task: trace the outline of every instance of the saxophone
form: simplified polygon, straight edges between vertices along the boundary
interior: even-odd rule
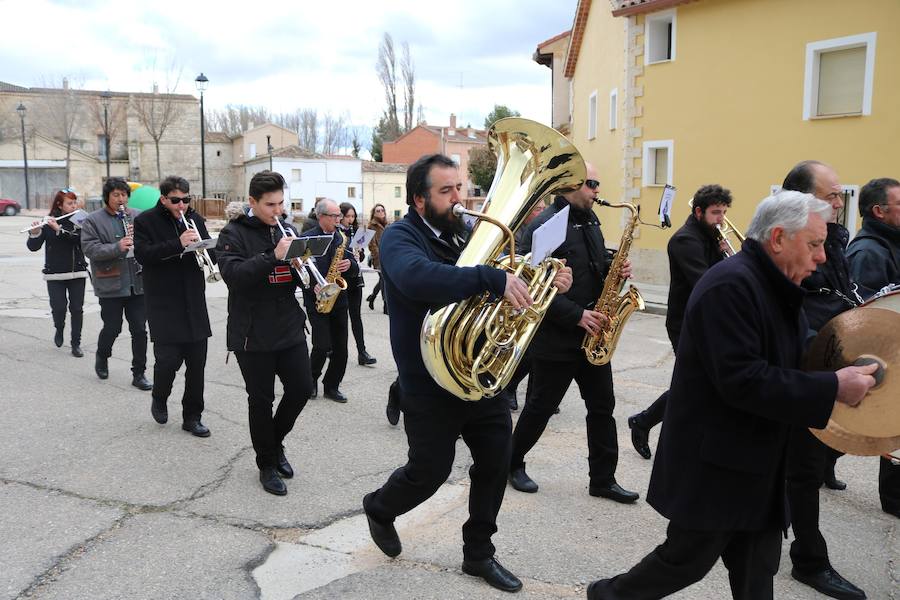
[[[611,203],[601,199],[598,204],[614,208],[627,208],[631,214],[629,222],[624,229],[619,248],[607,274],[601,294],[593,309],[607,317],[608,322],[596,336],[586,332],[582,345],[587,360],[594,365],[603,365],[609,362],[627,320],[635,310],[644,310],[644,301],[637,289],[632,285],[625,294],[620,294],[626,281],[622,274],[622,268],[627,258],[633,239],[633,231],[639,219],[638,210],[632,203]]]
[[[320,292],[316,300],[316,311],[322,314],[328,314],[332,310],[340,292],[347,289],[347,283],[339,273],[337,269],[338,263],[344,258],[345,250],[347,243],[347,238],[342,232],[338,231],[341,241],[335,253],[325,277],[326,283],[322,290],[324,292],[325,289],[335,285],[340,289],[335,293],[325,294]]]

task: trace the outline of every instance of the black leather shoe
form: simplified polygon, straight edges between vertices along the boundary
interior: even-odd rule
[[[628,418],[628,425],[631,431],[631,440],[634,448],[639,455],[645,459],[650,459],[652,455],[649,446],[649,429],[645,428],[640,421],[639,415],[633,415]]]
[[[144,374],[142,374],[133,376],[132,385],[135,387],[143,391],[147,391],[152,390],[153,386],[152,382],[147,379]]]
[[[95,362],[95,371],[98,377],[103,380],[107,379],[109,374],[108,371],[108,359],[99,355],[96,355]]]
[[[626,490],[617,483],[615,482],[605,486],[596,486],[592,484],[589,487],[589,495],[596,497],[604,497],[623,504],[629,504],[635,502],[639,497],[638,493]]]
[[[79,343],[72,343],[71,350],[71,352],[72,356],[77,357],[83,357],[84,355]]]
[[[895,517],[900,519],[900,507],[895,508],[882,506],[882,510],[887,514]]]
[[[601,594],[601,587],[609,580],[598,580],[589,584],[586,591],[587,597],[588,600],[603,600],[603,597],[599,594]]]
[[[374,310],[374,304],[375,298],[372,294],[366,298],[370,310]]]
[[[286,458],[283,446],[279,453],[278,459],[278,463],[276,469],[278,473],[281,477],[290,479],[294,476],[294,472],[291,465]]]
[[[197,437],[203,437],[201,438],[209,437],[211,434],[209,429],[199,421],[193,421],[189,422],[183,422],[182,429],[188,432]]]
[[[848,484],[836,478],[833,466],[826,469],[823,484],[829,489],[838,491],[845,490]]]
[[[327,389],[327,387],[324,391],[324,397],[338,403],[347,403],[348,399],[344,394],[337,389]]]
[[[277,472],[276,468],[272,467],[268,467],[260,470],[259,480],[264,490],[271,494],[282,496],[287,495],[287,489],[286,485]]]
[[[64,333],[62,328],[57,328],[55,333],[54,340],[56,347],[60,347],[63,345],[63,341]]]
[[[399,381],[395,380],[389,387],[388,399],[386,407],[386,416],[389,423],[394,426],[398,424],[401,412],[400,405],[400,396]]]
[[[315,379],[313,382],[313,386],[312,391],[310,397],[313,398],[317,398],[318,396],[318,383]]]
[[[508,480],[513,488],[521,492],[532,493],[536,493],[539,488],[538,484],[527,475],[524,464],[522,466],[511,470],[508,476]]]
[[[151,414],[156,422],[160,424],[166,424],[168,419],[167,405],[165,401],[158,401],[154,398],[151,402]]]
[[[810,574],[805,574],[800,572],[795,568],[791,570],[791,575],[794,579],[811,587],[823,594],[827,596],[841,600],[863,600],[867,597],[864,591],[854,585],[845,579],[832,568],[829,567],[821,571]]]
[[[363,500],[363,507],[368,523],[370,534],[377,547],[388,556],[392,558],[398,556],[402,551],[402,546],[398,535],[393,523],[384,523],[375,519],[366,511],[365,507],[374,492],[366,495]]]
[[[373,365],[377,363],[377,359],[368,354],[368,353],[364,351],[359,353],[358,358],[358,363],[362,366]]]
[[[462,564],[462,571],[469,575],[482,578],[491,586],[502,591],[513,592],[518,592],[522,587],[522,582],[513,574],[505,568],[493,557],[492,558],[476,561],[472,561],[464,560]]]

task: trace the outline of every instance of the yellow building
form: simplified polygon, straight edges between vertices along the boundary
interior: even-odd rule
[[[732,190],[735,201],[728,215],[740,229],[745,229],[759,200],[770,194],[793,165],[803,159],[818,159],[835,167],[845,187],[847,208],[841,217],[851,230],[858,228],[857,191],[872,177],[900,176],[897,142],[900,137],[900,39],[889,29],[900,20],[900,3],[896,0],[790,0],[612,0],[608,2],[579,0],[564,63],[570,91],[571,138],[587,160],[598,166],[602,195],[611,201],[627,200],[641,204],[643,219],[654,224],[664,184],[674,185],[678,189],[672,216],[673,227],[679,227],[689,213],[688,202],[697,187],[716,182]],[[632,249],[637,280],[668,283],[665,246],[673,231],[641,226]],[[609,244],[617,246],[623,212],[603,207],[599,212]]]
[[[407,164],[386,163],[370,161],[363,161],[361,165],[362,177],[362,195],[365,214],[359,216],[367,222],[372,208],[377,204],[385,205],[387,221],[392,222],[405,216],[408,209],[406,202],[406,178]]]

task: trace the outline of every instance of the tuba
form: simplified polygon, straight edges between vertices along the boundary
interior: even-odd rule
[[[601,294],[593,310],[602,314],[608,319],[607,323],[597,335],[586,333],[582,344],[587,360],[594,365],[604,365],[610,361],[627,320],[635,310],[644,310],[644,301],[637,288],[632,285],[625,294],[620,294],[626,281],[622,274],[622,269],[633,241],[633,231],[639,220],[638,209],[631,203],[610,203],[605,200],[598,200],[599,205],[615,208],[626,208],[631,212],[629,221],[623,231],[618,250],[607,274]]]
[[[520,118],[506,118],[495,122],[488,134],[490,147],[498,156],[497,169],[481,213],[454,206],[454,214],[468,214],[478,219],[467,244],[455,264],[460,268],[485,264],[515,274],[527,284],[534,303],[526,309],[516,310],[503,298],[496,299],[485,293],[428,312],[423,323],[420,344],[424,364],[432,377],[442,387],[460,399],[473,400],[494,396],[507,385],[557,292],[551,283],[563,263],[549,258],[535,268],[530,266],[530,254],[523,257],[515,255],[514,234],[540,200],[550,194],[576,189],[582,185],[586,175],[584,161],[573,145],[560,133],[536,122]]]

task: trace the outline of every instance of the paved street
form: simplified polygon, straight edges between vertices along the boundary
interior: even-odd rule
[[[28,253],[20,230],[31,221],[21,216],[0,218],[0,374],[3,433],[0,448],[0,599],[23,597],[47,599],[120,598],[484,599],[509,597],[460,572],[462,523],[467,511],[469,454],[461,442],[450,480],[430,501],[397,521],[405,552],[397,559],[388,559],[371,543],[361,509],[361,496],[379,486],[406,457],[405,433],[385,422],[384,405],[388,386],[395,376],[384,314],[363,307],[368,349],[379,361],[373,369],[356,365],[354,352],[342,388],[351,401],[343,406],[324,399],[310,400],[285,444],[296,473],[285,498],[266,494],[259,485],[247,424],[246,396],[236,360],[225,353],[226,288],[223,283],[208,286],[208,302],[213,331],[206,373],[206,410],[203,418],[213,436],[198,440],[180,429],[181,377],[175,382],[168,425],[157,425],[149,415],[150,395],[130,386],[128,326],[115,345],[108,381],[100,382],[92,370],[100,319],[96,298],[87,290],[83,346],[86,354],[81,360],[54,346],[45,285],[40,275],[44,252]],[[584,408],[574,385],[538,446],[528,457],[528,471],[542,487],[533,496],[508,489],[494,539],[501,562],[524,580],[523,598],[582,598],[588,581],[627,569],[663,539],[666,522],[644,502],[651,466],[631,449],[625,417],[653,401],[667,384],[674,360],[660,315],[638,314],[630,321],[614,361],[620,446],[619,483],[642,494],[638,504],[626,506],[588,496]],[[822,492],[822,525],[836,569],[875,599],[900,598],[900,521],[882,513],[877,500],[877,460],[847,457],[838,462],[838,476],[849,483],[846,492]],[[674,598],[717,600],[730,597],[726,573],[720,563],[707,578]],[[810,599],[822,597],[792,580],[786,542],[776,584],[776,598]]]

